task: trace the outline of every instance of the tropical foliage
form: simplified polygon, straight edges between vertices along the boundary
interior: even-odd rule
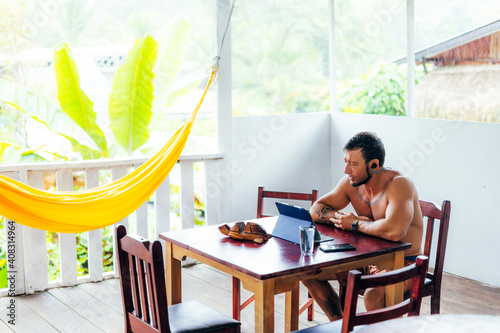
[[[54,53],[54,66],[57,83],[57,97],[58,105],[48,98],[32,92],[22,86],[5,79],[0,79],[0,110],[2,122],[0,126],[8,126],[19,118],[24,121],[36,122],[55,135],[69,141],[78,159],[90,159],[110,156],[110,151],[118,154],[129,155],[146,143],[150,136],[148,129],[153,113],[157,112],[157,119],[175,99],[198,84],[201,80],[191,80],[184,86],[170,89],[181,67],[190,35],[190,25],[184,18],[178,18],[160,37],[162,45],[149,35],[137,39],[123,64],[118,68],[113,81],[113,88],[109,98],[108,110],[110,131],[101,129],[96,120],[97,116],[94,110],[94,104],[81,87],[80,73],[68,45],[63,43],[57,47]],[[12,163],[49,161],[63,159],[67,160],[72,157],[40,149],[34,150],[3,137],[0,143],[0,160]],[[59,242],[57,233],[47,232],[49,272],[50,279],[60,278]],[[86,233],[78,233],[77,238],[77,255],[79,275],[88,274],[87,238]],[[113,266],[112,243],[112,228],[108,228],[103,235],[104,270],[110,270]],[[4,277],[7,268],[4,262],[5,252],[0,247],[0,287],[6,283]],[[106,131],[114,134],[110,141],[105,135]],[[158,98],[155,102],[154,89],[159,89]],[[155,79],[155,74],[158,70],[161,74]],[[27,143],[28,139],[17,141]]]
[[[169,47],[176,46],[177,57],[171,57],[167,51],[161,48],[163,56],[157,65],[158,44],[154,38],[148,36],[137,39],[126,60],[118,69],[113,80],[113,89],[109,98],[109,122],[114,138],[112,142],[114,152],[123,155],[130,155],[150,139],[148,130],[153,110],[154,89],[153,82],[155,68],[168,69],[163,72],[161,80],[156,80],[157,87],[162,93],[163,103],[157,104],[156,112],[161,113],[172,101],[168,96],[169,87],[179,72],[189,37],[189,23],[184,19],[178,19],[172,26],[176,31],[166,31],[165,44]],[[108,157],[109,143],[102,130],[97,123],[93,103],[81,88],[79,72],[68,45],[62,44],[54,51],[54,66],[57,82],[57,96],[59,107],[46,98],[33,93],[22,87],[6,80],[0,80],[0,96],[4,103],[24,113],[33,120],[43,124],[46,128],[68,140],[81,159]],[[18,162],[21,162],[24,155],[32,150],[28,147],[20,147],[16,144],[3,141],[4,149],[0,150],[0,157],[6,157],[5,148],[9,147],[9,160],[14,163],[14,154],[18,152]],[[55,153],[40,155],[47,159],[49,155],[53,159],[68,158]],[[173,91],[174,96],[180,95],[178,91]]]
[[[353,79],[347,80],[339,87],[337,104],[339,111],[350,113],[355,113],[378,114],[400,116],[406,116],[406,106],[405,108],[407,89],[407,70],[406,65],[384,64],[378,64],[370,69],[367,73]],[[421,65],[416,72],[416,84],[422,79],[424,74]]]

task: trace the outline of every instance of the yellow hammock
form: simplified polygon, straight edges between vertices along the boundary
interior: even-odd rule
[[[144,203],[147,199],[162,183],[176,163],[185,145],[196,115],[198,111],[217,70],[217,66],[213,66],[209,80],[200,100],[192,115],[159,152],[131,173],[107,185],[82,191],[63,191],[53,192],[37,189],[4,176],[0,174],[0,214],[6,218],[27,226],[48,231],[73,233],[92,230],[104,227],[117,222],[129,215]]]

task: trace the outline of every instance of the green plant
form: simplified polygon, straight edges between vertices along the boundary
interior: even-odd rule
[[[7,287],[8,282],[7,279],[7,262],[6,253],[5,248],[6,250],[5,234],[4,232],[0,232],[0,289],[3,288]],[[0,217],[0,230],[5,230],[5,219],[4,217]]]
[[[354,113],[379,114],[399,116],[405,116],[406,112],[405,103],[406,103],[407,79],[407,72],[406,65],[384,64],[380,64],[371,68],[368,72],[361,76],[344,82],[338,91],[338,110],[343,112]],[[416,73],[416,84],[420,81],[424,74],[422,66],[418,66]]]
[[[93,103],[81,88],[79,72],[68,45],[62,44],[54,51],[54,67],[56,72],[59,108],[49,100],[7,80],[0,80],[1,111],[12,109],[31,121],[35,121],[68,140],[83,159],[105,157],[109,156],[110,150],[121,155],[129,155],[147,142],[149,138],[148,127],[154,112],[157,119],[161,119],[164,109],[177,98],[199,84],[200,80],[191,82],[174,90],[170,89],[179,71],[184,58],[189,36],[190,27],[185,19],[180,18],[160,37],[163,47],[159,47],[158,43],[150,36],[138,38],[128,55],[125,63],[121,65],[115,75],[108,109],[110,128],[114,136],[110,144],[96,121],[96,114],[93,109]],[[36,151],[4,140],[0,145],[0,159],[11,163],[45,161],[49,155],[54,159],[69,159],[56,153]],[[47,232],[49,275],[52,280],[60,278],[59,242],[57,233]],[[113,269],[113,228],[104,228],[102,241],[104,265],[104,271]],[[77,255],[79,276],[88,274],[88,255],[86,234],[77,234]],[[157,54],[161,54],[157,63]],[[0,280],[2,270],[0,265]],[[158,74],[155,78],[155,70]]]
[[[120,66],[114,77],[108,106],[109,122],[113,137],[107,138],[104,130],[98,126],[93,103],[81,88],[79,72],[68,45],[62,44],[54,51],[54,66],[57,82],[57,97],[59,108],[49,99],[33,93],[27,89],[4,79],[0,79],[0,102],[15,108],[15,112],[21,112],[30,120],[41,124],[54,133],[63,137],[70,142],[74,150],[83,159],[92,159],[110,156],[110,150],[114,156],[130,155],[148,141],[151,118],[160,119],[166,107],[178,97],[184,94],[200,81],[188,82],[185,87],[173,89],[171,87],[179,71],[184,58],[190,33],[190,25],[184,18],[178,18],[160,37],[160,44],[150,35],[138,38],[129,53],[124,64]],[[22,156],[28,152],[38,154],[34,149],[17,145],[11,142],[3,141],[4,147],[19,147],[9,151],[9,162],[15,163],[22,161]],[[40,154],[40,159],[66,159],[70,157],[53,154]],[[0,158],[6,157],[0,150]],[[17,154],[18,161],[14,161]]]

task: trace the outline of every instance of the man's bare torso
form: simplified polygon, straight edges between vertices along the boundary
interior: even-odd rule
[[[389,204],[388,197],[385,192],[390,191],[394,181],[409,181],[398,172],[391,170],[385,170],[383,176],[380,188],[372,194],[367,192],[364,185],[356,187],[351,186],[345,187],[347,195],[356,213],[360,217],[365,217],[369,220],[373,221],[385,218],[387,209]],[[407,242],[413,244],[412,248],[406,251],[405,256],[421,255],[421,246],[423,230],[423,222],[417,192],[414,190],[413,201],[413,217],[408,229],[405,237],[401,241]]]

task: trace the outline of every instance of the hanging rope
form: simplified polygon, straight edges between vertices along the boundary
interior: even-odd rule
[[[236,0],[234,0],[231,6],[230,12],[228,17],[221,41],[221,43],[219,47],[217,55],[214,58],[214,64],[218,67],[221,53],[225,39],[231,20]]]
[[[220,54],[234,6],[234,1],[219,49],[210,72],[210,77],[198,104],[192,114],[181,128],[177,131],[160,151],[142,165],[129,174],[109,184],[96,188],[79,191],[47,191],[35,188],[0,174],[0,214],[6,218],[27,226],[48,231],[73,233],[92,230],[108,226],[121,220],[140,207],[154,192],[164,180],[177,162],[189,136],[194,120],[208,90],[216,76],[219,65]]]

